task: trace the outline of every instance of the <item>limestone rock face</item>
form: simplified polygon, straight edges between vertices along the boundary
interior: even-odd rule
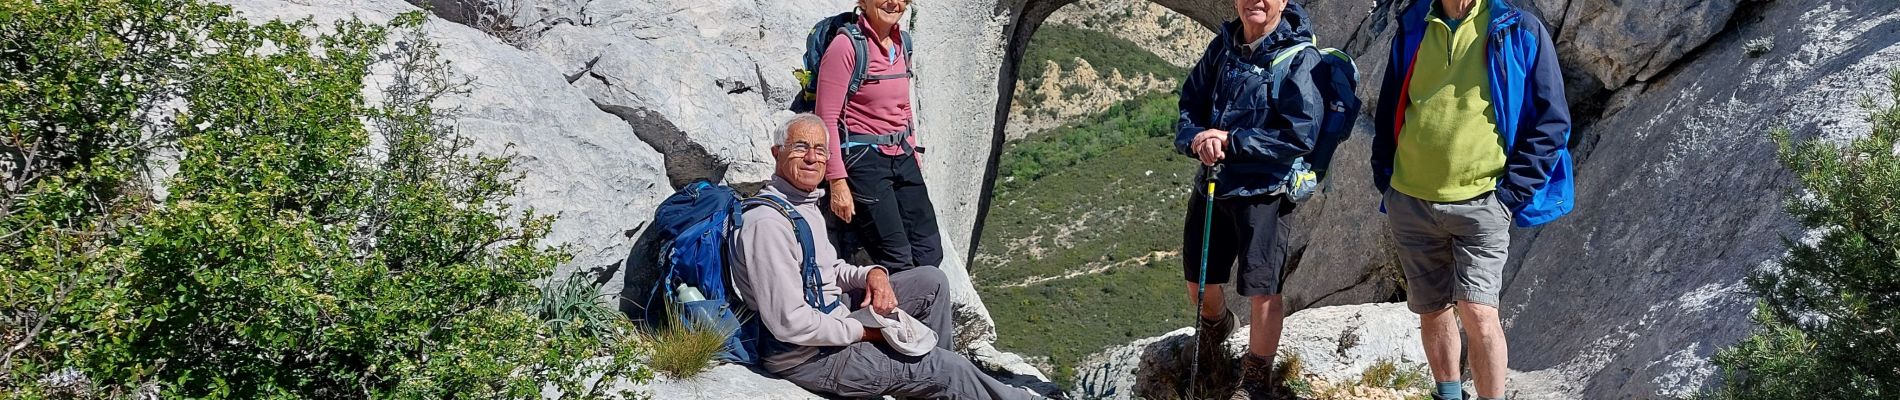
[[[1426,363],[1419,340],[1417,318],[1401,303],[1377,303],[1309,309],[1292,315],[1285,320],[1280,357],[1298,357],[1304,372],[1301,378],[1314,382],[1347,383],[1356,381],[1365,370],[1380,362],[1390,363],[1401,369],[1416,371]],[[1172,398],[1190,370],[1191,350],[1194,332],[1191,327],[1112,348],[1088,357],[1077,369],[1078,373],[1074,397],[1094,399]],[[1237,328],[1225,342],[1229,354],[1236,355],[1245,353],[1248,334],[1245,326]],[[1202,374],[1238,376],[1237,371],[1209,371],[1216,367],[1203,365]],[[1228,364],[1226,368],[1237,368],[1237,364]]]
[[[1536,2],[1546,20],[1569,31],[1560,33],[1559,47],[1564,62],[1590,75],[1604,89],[1616,89],[1631,83],[1648,81],[1718,33],[1738,9],[1740,0],[1656,0],[1631,3],[1606,0],[1580,0],[1558,1],[1545,0]]]
[[[652,383],[644,385],[622,385],[614,389],[625,389],[648,395],[651,399],[706,399],[807,400],[820,400],[824,398],[787,381],[771,377],[763,372],[736,365],[721,365],[688,379],[671,379],[657,376]]]
[[[771,174],[771,130],[791,114],[783,111],[800,88],[791,71],[802,67],[805,37],[819,19],[852,9],[852,2],[840,0],[796,2],[700,2],[696,1],[584,2],[565,0],[521,0],[513,10],[517,24],[532,29],[516,46],[555,65],[558,75],[587,96],[599,111],[618,118],[666,156],[667,178],[675,187],[699,178],[722,181],[745,190],[756,190]],[[969,151],[963,144],[979,142],[958,136],[958,128],[935,134],[931,120],[957,121],[973,108],[958,100],[967,97],[989,99],[985,104],[995,104],[991,96],[918,96],[918,136],[927,148],[926,169],[950,254],[964,254],[975,212],[974,192],[957,188],[976,187],[978,177],[966,172],[988,161],[987,151]],[[971,62],[953,49],[984,33],[917,35],[918,93],[929,93],[939,88],[982,89],[953,78],[958,62]],[[965,256],[952,256],[941,266],[951,277],[960,329],[958,343],[972,349],[995,340],[992,324],[963,267]],[[645,293],[647,288],[638,284],[654,277],[651,265],[629,265],[628,293]],[[436,8],[437,15],[480,14],[479,8],[510,4],[503,0],[484,0],[457,4],[477,11]],[[958,12],[933,8],[958,3],[934,3],[913,8],[918,16]],[[631,259],[649,260],[652,240],[642,239]],[[938,20],[917,18],[915,25]]]

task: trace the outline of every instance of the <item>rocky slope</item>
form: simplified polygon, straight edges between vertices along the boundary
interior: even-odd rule
[[[1415,398],[1424,393],[1420,384],[1394,388],[1360,384],[1367,370],[1381,363],[1396,367],[1400,373],[1420,374],[1425,363],[1423,351],[1419,345],[1416,319],[1402,303],[1378,303],[1310,309],[1290,316],[1286,321],[1279,362],[1297,358],[1300,369],[1296,377],[1313,386],[1314,397],[1370,399],[1389,398]],[[1193,328],[1183,329],[1109,349],[1090,357],[1078,371],[1078,382],[1072,394],[1079,398],[1098,399],[1172,398],[1193,367],[1181,355],[1191,352]],[[1225,342],[1227,352],[1236,357],[1245,351],[1248,334],[1245,329],[1237,329]],[[1237,366],[1230,364],[1224,367],[1234,370],[1203,372],[1209,375],[1237,376]],[[1216,368],[1202,365],[1203,371]]]
[[[1124,76],[1121,71],[1112,69],[1104,73],[1098,71],[1085,58],[1074,58],[1071,63],[1076,67],[1065,72],[1061,65],[1053,61],[1047,61],[1037,86],[1017,86],[1013,96],[1024,101],[1011,102],[1009,125],[1004,133],[1008,140],[1017,140],[1032,134],[1073,122],[1078,118],[1098,113],[1114,104],[1130,100],[1151,92],[1175,90],[1179,87],[1178,79],[1162,78],[1146,73],[1134,76]],[[1031,106],[1030,95],[1035,97]]]
[[[1109,33],[1132,42],[1144,50],[1155,54],[1177,66],[1190,68],[1215,34],[1188,17],[1148,0],[1082,0],[1056,10],[1044,23],[1072,26]]]
[[[1098,113],[1111,105],[1154,92],[1178,90],[1180,83],[1177,74],[1156,75],[1134,71],[1122,71],[1113,67],[1099,68],[1091,64],[1105,61],[1100,59],[1090,60],[1078,57],[1071,60],[1046,60],[1040,76],[1026,78],[1028,84],[1017,85],[1013,93],[1005,135],[1007,140],[1016,140],[1032,134],[1073,122],[1080,117]],[[1130,42],[1135,47],[1127,51],[1151,53],[1175,67],[1190,68],[1214,34],[1186,16],[1145,0],[1083,0],[1056,10],[1049,18],[1044,28],[1055,26],[1099,32]]]

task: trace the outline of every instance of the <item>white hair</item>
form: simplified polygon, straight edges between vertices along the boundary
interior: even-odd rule
[[[794,127],[805,124],[812,124],[816,128],[823,131],[824,121],[817,115],[810,113],[801,113],[793,116],[778,127],[774,133],[775,145],[783,145],[787,143],[791,131]]]

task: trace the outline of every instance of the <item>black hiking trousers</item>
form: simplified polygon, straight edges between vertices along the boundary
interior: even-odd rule
[[[896,272],[919,266],[940,266],[943,257],[940,234],[936,217],[915,152],[894,156],[884,154],[871,144],[844,149],[848,185],[855,200],[855,215],[850,225],[873,262]]]

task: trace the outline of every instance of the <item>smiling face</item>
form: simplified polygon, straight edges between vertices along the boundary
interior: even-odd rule
[[[858,6],[871,21],[874,26],[892,26],[898,23],[903,13],[907,10],[910,0],[858,0]]]
[[[827,136],[823,124],[805,121],[792,123],[784,143],[774,146],[772,150],[777,162],[776,174],[790,182],[800,190],[809,192],[816,189],[823,180],[828,156]]]
[[[1265,28],[1270,22],[1277,20],[1277,16],[1285,9],[1288,0],[1234,0],[1234,6],[1238,17],[1243,24],[1255,29]]]

